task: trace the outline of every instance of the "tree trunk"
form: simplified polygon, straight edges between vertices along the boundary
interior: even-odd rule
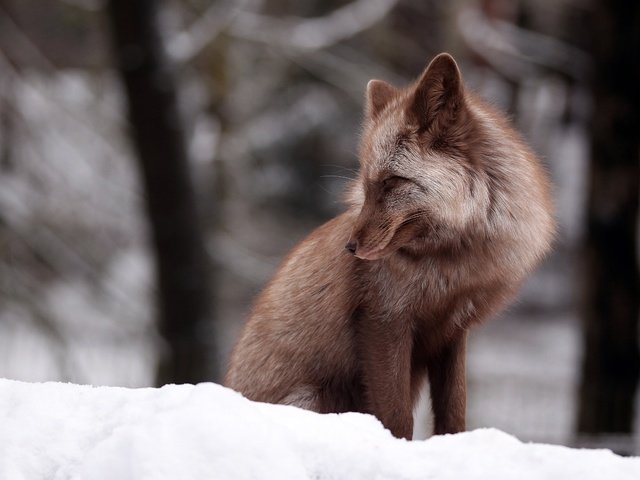
[[[109,0],[109,12],[119,70],[126,90],[133,136],[146,195],[146,206],[150,223],[157,273],[159,330],[166,342],[157,375],[157,383],[193,383],[212,379],[212,372],[217,371],[212,363],[213,355],[208,340],[211,318],[209,266],[203,242],[189,166],[184,134],[177,105],[176,83],[162,44],[157,20],[158,6],[156,0]]]
[[[640,296],[637,252],[638,244],[637,228],[640,173],[639,165],[640,109],[640,2],[599,0],[593,22],[594,77],[593,82],[594,109],[591,130],[591,160],[585,257],[586,275],[584,322],[584,355],[577,430],[585,434],[614,433],[631,433],[634,414],[634,399],[640,373],[640,356],[638,346],[638,320]]]

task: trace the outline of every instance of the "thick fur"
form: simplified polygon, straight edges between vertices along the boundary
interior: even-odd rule
[[[499,311],[512,296],[523,279],[550,248],[554,228],[548,178],[536,157],[502,115],[465,89],[457,65],[447,53],[436,57],[417,81],[402,90],[376,79],[369,83],[360,158],[360,177],[350,186],[348,210],[320,227],[290,252],[272,280],[258,298],[231,357],[225,384],[254,400],[295,405],[319,412],[359,411],[374,414],[397,437],[411,438],[413,425],[412,411],[421,385],[428,374],[436,434],[457,432],[465,429],[465,346],[467,329]]]

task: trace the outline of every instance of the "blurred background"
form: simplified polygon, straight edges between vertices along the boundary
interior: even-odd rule
[[[640,2],[593,0],[296,0],[0,0],[0,376],[24,381],[58,381],[135,387],[221,379],[226,359],[253,298],[274,271],[283,255],[313,228],[341,210],[341,193],[357,168],[357,147],[366,81],[376,77],[402,86],[417,76],[434,54],[447,50],[456,56],[467,84],[506,111],[543,159],[553,179],[560,228],[554,253],[525,284],[516,303],[499,318],[473,331],[469,343],[469,428],[498,427],[525,440],[611,448],[620,453],[640,454],[638,319],[638,229],[640,106]]]

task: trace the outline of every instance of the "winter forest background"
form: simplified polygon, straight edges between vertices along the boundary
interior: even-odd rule
[[[227,355],[251,302],[287,250],[314,227],[341,210],[340,194],[357,167],[357,144],[365,84],[374,77],[402,85],[418,75],[433,55],[446,50],[456,57],[468,85],[505,110],[543,158],[554,179],[559,231],[555,251],[523,288],[517,303],[499,318],[472,332],[469,343],[469,427],[494,426],[527,440],[575,445],[606,446],[622,453],[640,453],[638,318],[638,223],[640,124],[640,4],[623,0],[502,1],[373,0],[0,0],[0,377],[31,381],[56,381],[137,387],[183,382],[220,381]]]

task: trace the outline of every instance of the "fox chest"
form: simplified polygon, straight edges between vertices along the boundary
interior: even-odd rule
[[[436,336],[438,330],[447,331],[451,329],[466,328],[476,320],[482,309],[477,307],[487,303],[487,292],[470,284],[469,277],[440,268],[436,265],[428,265],[423,268],[391,268],[381,269],[375,277],[376,281],[368,287],[367,296],[373,311],[380,312],[386,321],[393,322],[412,323],[412,329],[430,332]]]

